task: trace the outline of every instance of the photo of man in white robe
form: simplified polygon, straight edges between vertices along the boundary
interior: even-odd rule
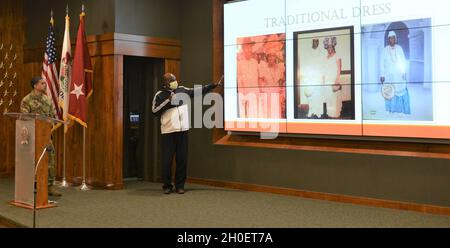
[[[409,114],[411,113],[406,78],[406,72],[407,64],[404,52],[401,46],[397,44],[397,39],[395,31],[390,31],[388,35],[389,44],[384,49],[380,61],[380,82],[383,84],[389,84],[393,86],[395,95],[390,99],[385,99],[385,104],[386,110],[390,113],[398,113]]]

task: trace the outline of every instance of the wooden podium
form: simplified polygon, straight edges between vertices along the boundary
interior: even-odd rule
[[[51,129],[53,124],[62,121],[36,114],[20,113],[7,113],[5,115],[16,119],[15,160],[15,199],[9,203],[16,206],[32,209],[34,208],[34,200],[36,197],[36,209],[55,207],[56,205],[48,202],[48,155],[46,150],[51,141]],[[36,179],[36,194],[34,196],[34,185]]]

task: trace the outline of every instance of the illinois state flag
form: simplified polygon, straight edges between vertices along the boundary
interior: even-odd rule
[[[69,95],[69,85],[71,81],[72,67],[72,59],[71,48],[69,26],[70,26],[69,17],[67,13],[66,18],[65,30],[63,42],[63,47],[61,55],[59,86],[60,91],[59,94],[59,105],[62,110],[62,116],[64,121],[67,121],[68,117]],[[65,125],[64,131],[67,132],[67,125]]]
[[[80,19],[75,48],[75,53],[73,63],[72,75],[69,90],[69,117],[87,128],[87,99],[92,93],[92,66],[86,40],[84,24],[84,18],[85,14],[84,11],[80,15]]]

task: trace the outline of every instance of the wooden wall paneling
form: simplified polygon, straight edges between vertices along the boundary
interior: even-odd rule
[[[181,49],[180,47],[160,45],[158,44],[139,43],[128,41],[122,41],[120,40],[115,42],[115,53],[118,54],[147,57],[160,58],[166,58],[175,59],[180,57],[181,53]]]
[[[82,151],[83,145],[82,141],[83,133],[83,129],[81,125],[74,123],[68,130],[65,137],[66,141],[66,178],[69,183],[79,184],[81,183],[82,169],[82,155],[83,149]],[[59,146],[57,152],[60,159],[59,161],[63,161],[61,157],[63,151]],[[62,174],[58,174],[62,171],[59,169],[57,174],[58,178],[61,178]],[[58,168],[61,168],[62,164],[58,163]]]
[[[15,138],[14,134],[15,126],[15,120],[11,118],[4,116],[2,112],[0,115],[0,136],[2,137],[0,143],[0,176],[8,176],[14,173],[15,148],[14,146]]]
[[[160,38],[150,37],[117,33],[115,33],[114,36],[115,40],[114,45],[115,54],[134,56],[148,57],[157,58],[163,58],[179,60],[181,56],[181,45],[180,41],[176,40]]]
[[[55,150],[56,158],[56,180],[61,180],[63,175],[63,161],[64,141],[64,127],[62,126],[52,132],[52,139]]]
[[[93,154],[103,154],[101,153],[97,153],[98,148],[102,153],[101,149],[107,147],[96,145],[105,143],[91,143],[97,141],[103,137],[103,131],[95,128],[100,124],[103,113],[106,114],[102,108],[104,96],[108,94],[104,92],[104,85],[102,85],[103,69],[102,56],[96,56],[92,54],[92,47],[98,47],[102,44],[88,43],[93,71],[94,72],[90,75],[93,83],[93,94],[88,98],[87,109],[87,129],[82,128],[81,136],[78,138],[83,142],[83,132],[85,131],[85,154],[86,158],[84,162],[81,158],[81,171],[78,177],[79,178],[78,182],[82,182],[83,176],[83,161],[85,164],[85,177],[87,185],[93,185],[101,181],[104,177],[102,172],[103,166],[93,166]],[[83,143],[81,145],[81,149],[80,155],[83,155]],[[108,156],[103,156],[106,161]]]
[[[3,42],[3,49],[0,53],[1,56],[0,61],[10,62],[2,68],[0,77],[3,79],[4,73],[8,71],[10,80],[4,83],[0,90],[0,98],[5,101],[0,108],[0,176],[7,176],[14,173],[15,153],[15,120],[4,116],[5,105],[9,105],[9,100],[13,100],[13,105],[7,106],[8,112],[18,112],[20,108],[20,101],[24,95],[24,84],[27,80],[23,75],[23,52],[22,48],[25,41],[25,30],[23,10],[23,0],[2,0],[0,11],[0,46]],[[5,56],[11,45],[13,45],[12,50],[8,51],[9,58],[5,60]],[[14,81],[11,77],[12,72],[16,72],[17,77]],[[7,87],[9,93],[5,98],[4,94]],[[9,81],[13,81],[14,85],[9,88]],[[17,90],[17,96],[12,95],[14,90]],[[14,52],[17,56],[16,61],[13,60]],[[9,68],[11,62],[13,67]]]
[[[115,158],[116,136],[121,136],[114,127],[116,121],[114,96],[115,86],[115,56],[97,56],[92,58],[94,72],[93,77],[94,90],[93,94],[89,100],[87,137],[88,141],[86,156],[87,158],[87,176],[89,185],[111,188],[121,187],[121,181],[113,180],[113,171],[117,170],[117,167],[121,167],[122,160],[118,163]]]
[[[89,52],[91,57],[100,56],[105,56],[109,55],[110,56],[114,55],[114,49],[115,43],[114,45],[114,40],[104,40],[106,41],[94,42],[88,42]],[[73,47],[75,47],[74,44]]]
[[[104,133],[110,131],[109,126],[103,126],[103,129],[99,127],[105,124],[103,120],[105,115],[109,114],[104,108],[104,107],[108,101],[108,89],[103,83],[108,80],[108,78],[104,78],[105,66],[102,55],[92,53],[92,47],[101,48],[103,44],[98,43],[88,43],[93,71],[91,75],[93,84],[93,94],[88,98],[87,109],[87,128],[85,129],[86,135],[86,143],[85,147],[86,159],[84,162],[86,167],[85,169],[86,183],[89,185],[97,185],[105,179],[103,170],[108,163],[108,156],[101,156],[95,157],[95,154],[109,154],[104,149],[108,148],[107,144],[103,146],[98,144],[105,144]],[[97,164],[96,163],[98,159],[102,159],[101,163]],[[83,132],[80,138],[80,140],[83,140]],[[80,175],[82,180],[83,173],[82,170]],[[81,149],[83,149],[83,145],[82,143]],[[81,165],[83,167],[83,159]]]
[[[178,60],[169,59],[165,59],[164,68],[165,66],[164,71],[165,73],[169,72],[175,75],[178,80],[180,80],[180,72],[181,70],[180,65],[180,61]]]
[[[124,98],[123,94],[124,90],[123,83],[123,55],[114,55],[114,86],[113,97],[114,109],[113,114],[115,118],[113,120],[113,144],[114,144],[112,156],[114,166],[111,169],[107,183],[110,184],[114,184],[113,188],[122,188],[123,159],[123,104]]]

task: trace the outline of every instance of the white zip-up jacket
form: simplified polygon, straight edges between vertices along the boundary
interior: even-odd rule
[[[188,104],[181,101],[180,100],[179,104],[174,104],[174,99],[170,100],[170,97],[173,93],[174,95],[183,93],[193,97],[194,95],[194,88],[188,88],[183,86],[179,86],[176,90],[170,90],[165,88],[161,90],[156,93],[153,99],[152,106],[152,111],[156,116],[160,116],[161,128],[161,133],[164,134],[187,131],[190,127],[189,114]],[[209,84],[201,88],[203,94],[207,93],[217,86],[214,84]]]

